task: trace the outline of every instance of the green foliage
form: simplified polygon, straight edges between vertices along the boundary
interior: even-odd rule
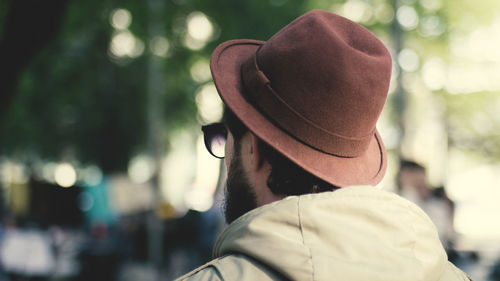
[[[212,50],[220,42],[236,38],[252,38],[264,40],[288,22],[303,12],[303,1],[292,0],[286,1],[194,1],[189,0],[166,1],[159,20],[153,18],[148,1],[74,1],[70,2],[56,38],[37,53],[35,57],[23,71],[12,101],[5,115],[1,129],[0,154],[27,160],[37,158],[57,160],[70,159],[85,163],[97,163],[105,172],[123,170],[132,155],[148,147],[148,73],[151,54],[147,50],[150,39],[150,25],[160,24],[172,48],[170,55],[162,60],[164,90],[162,107],[166,136],[182,127],[196,125],[195,91],[200,85],[191,78],[189,68],[195,58],[209,58]],[[130,11],[133,20],[128,30],[146,44],[144,54],[138,58],[117,60],[108,57],[110,42],[114,31],[109,22],[110,13],[117,8],[123,8]],[[183,45],[183,33],[179,31],[185,23],[185,16],[194,11],[202,11],[210,18],[220,32],[216,38],[201,50],[193,51]]]
[[[38,50],[36,55],[22,71],[13,100],[4,116],[0,129],[0,154],[27,159],[38,158],[58,160],[68,158],[85,163],[95,163],[106,171],[124,170],[129,158],[139,151],[148,149],[148,97],[152,55],[149,49],[153,25],[159,28],[170,43],[169,55],[161,60],[162,93],[160,106],[164,118],[165,142],[181,128],[193,128],[197,126],[195,96],[197,90],[204,82],[195,82],[191,76],[190,68],[194,62],[200,59],[208,60],[213,49],[223,41],[239,38],[265,40],[293,19],[310,9],[325,9],[340,13],[346,1],[306,0],[221,0],[217,1],[197,0],[175,0],[163,1],[160,10],[151,7],[153,1],[117,0],[90,0],[86,1],[69,1],[56,38]],[[450,61],[448,41],[450,33],[459,30],[466,32],[468,28],[492,18],[499,3],[495,0],[486,0],[487,5],[480,5],[471,0],[443,1],[437,9],[430,9],[424,5],[426,1],[401,0],[398,4],[412,6],[418,13],[421,24],[413,30],[401,30],[403,48],[410,48],[418,54],[421,66],[428,58],[439,57],[446,61]],[[467,118],[481,111],[496,99],[487,95],[463,96],[451,96],[443,90],[435,93],[446,99],[451,143],[463,143],[453,139],[468,135],[481,141],[492,138],[493,131],[477,132]],[[137,58],[117,59],[109,57],[110,42],[115,31],[110,24],[110,13],[117,8],[127,9],[133,15],[129,31],[144,43],[144,53]],[[191,50],[184,45],[186,16],[195,11],[203,11],[215,26],[215,35],[201,50]],[[377,34],[393,49],[395,44],[394,21],[372,20],[361,23]],[[430,18],[437,19],[443,32],[427,35],[422,22]],[[358,0],[369,5],[373,11],[386,6],[391,14],[393,1],[385,0]],[[4,21],[9,7],[9,1],[0,1],[0,39],[3,34]],[[398,122],[400,103],[393,100],[390,104],[396,113],[394,122]],[[500,157],[500,148],[487,148]],[[464,18],[469,18],[471,25],[464,24]],[[462,114],[470,110],[470,115]]]
[[[497,93],[488,93],[484,92],[465,95],[455,95],[449,98],[447,102],[448,122],[448,131],[451,144],[453,146],[472,151],[482,156],[491,160],[497,160],[500,155],[500,117],[498,113],[500,110],[500,100]]]

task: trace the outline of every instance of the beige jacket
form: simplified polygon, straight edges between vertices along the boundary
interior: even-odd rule
[[[467,276],[448,261],[435,228],[431,221],[416,205],[394,194],[371,187],[349,187],[332,192],[288,197],[282,200],[256,209],[239,218],[227,227],[218,240],[214,249],[214,260],[178,279],[191,281],[218,280],[256,280],[260,281],[275,280],[398,281],[447,281],[470,280]]]

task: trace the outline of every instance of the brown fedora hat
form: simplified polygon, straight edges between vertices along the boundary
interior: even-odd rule
[[[322,179],[340,187],[365,184],[372,185],[379,183],[385,173],[387,161],[384,145],[375,126],[387,97],[392,65],[391,57],[384,44],[365,28],[343,17],[322,10],[313,10],[301,16],[283,28],[266,42],[246,39],[227,41],[217,47],[211,56],[211,69],[214,82],[223,101],[254,134],[304,169]]]

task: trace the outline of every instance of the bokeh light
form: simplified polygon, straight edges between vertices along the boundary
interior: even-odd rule
[[[365,23],[368,22],[372,19],[373,15],[373,10],[369,4],[364,1],[358,0],[348,0],[344,5],[342,10],[342,14],[353,21],[361,23]]]
[[[192,50],[199,50],[203,48],[209,40],[211,40],[214,34],[214,25],[203,12],[195,11],[188,15],[186,21],[186,29],[187,31],[184,38],[184,45]]]
[[[143,54],[144,50],[144,43],[139,39],[134,36],[131,32],[127,30],[122,30],[124,31],[119,31],[114,34],[111,41],[110,46],[110,51],[113,56],[118,58],[125,57],[136,58]]]
[[[179,213],[186,211],[188,207],[186,204],[186,194],[192,189],[193,179],[196,175],[196,170],[192,168],[196,166],[196,151],[193,147],[195,141],[193,138],[194,136],[186,131],[181,131],[171,138],[171,146],[175,148],[166,157],[163,162],[161,176],[161,190],[162,194],[174,208]]]
[[[187,18],[187,29],[189,36],[196,40],[201,41],[207,41],[213,34],[213,26],[211,22],[204,13],[200,12],[192,12]]]
[[[386,3],[381,3],[375,6],[375,17],[377,21],[388,24],[394,20],[394,10],[392,6]]]
[[[54,177],[55,181],[59,186],[64,187],[69,187],[73,186],[76,182],[77,178],[77,176],[74,166],[69,163],[62,163],[58,165],[57,165],[54,171]]]
[[[93,165],[86,167],[81,170],[81,178],[84,184],[88,186],[96,186],[100,184],[102,182],[103,178],[103,174],[101,170],[98,166],[94,165]]]
[[[419,57],[417,53],[410,49],[403,49],[398,55],[398,62],[400,66],[404,71],[408,72],[412,72],[418,69],[419,65]]]
[[[14,162],[6,160],[0,162],[0,178],[2,182],[6,185],[14,183],[17,184],[26,184],[29,180],[30,174],[26,166],[21,163]]]
[[[441,35],[445,32],[446,28],[444,24],[440,18],[437,16],[433,15],[431,16],[427,16],[422,18],[420,26],[420,33],[425,37],[436,37]]]
[[[211,79],[211,75],[209,61],[205,59],[200,59],[194,62],[190,69],[190,73],[193,80],[199,83],[205,82]]]
[[[150,180],[154,174],[156,170],[154,160],[152,157],[145,155],[139,155],[133,158],[129,161],[128,172],[129,177],[135,184],[141,184],[146,182]]]
[[[212,83],[207,83],[199,88],[196,95],[196,103],[198,111],[199,116],[203,123],[211,123],[220,121],[222,117],[223,113],[223,105],[221,100],[218,95],[215,85]]]
[[[206,211],[214,204],[214,194],[216,191],[218,181],[221,174],[220,167],[221,169],[221,161],[209,154],[205,147],[204,142],[203,135],[200,135],[197,140],[196,147],[197,162],[196,165],[196,176],[192,186],[192,190],[186,194],[185,200],[188,207],[198,211]]]
[[[91,210],[94,205],[94,200],[92,196],[87,192],[83,192],[79,195],[78,199],[79,209],[84,212]]]
[[[432,12],[437,10],[441,8],[443,3],[442,4],[442,0],[420,0],[419,2],[427,11]]]
[[[167,38],[162,36],[156,36],[151,39],[150,44],[150,49],[153,54],[160,57],[167,57],[170,49],[170,44]]]
[[[411,30],[415,29],[418,25],[419,21],[419,17],[417,12],[414,7],[405,5],[399,7],[396,14],[396,17],[401,26],[406,30]]]
[[[126,29],[129,27],[132,21],[132,18],[131,14],[128,10],[120,8],[120,9],[113,10],[111,13],[110,20],[111,25],[116,29],[122,29],[120,30]]]
[[[213,194],[211,194],[202,190],[196,189],[194,189],[186,194],[186,204],[189,208],[200,212],[204,212],[208,210],[212,207],[214,201],[213,196]]]
[[[422,70],[422,77],[423,81],[427,87],[431,90],[440,90],[445,86],[447,77],[447,71],[445,62],[439,57],[429,58],[423,65]]]

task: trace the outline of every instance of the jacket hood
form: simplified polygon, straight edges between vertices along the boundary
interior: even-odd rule
[[[264,265],[290,280],[333,280],[414,281],[418,280],[427,281],[468,280],[464,274],[449,263],[433,223],[417,206],[395,194],[371,187],[349,187],[330,192],[297,196],[292,196],[265,206],[252,210],[229,225],[221,235],[214,248],[215,258],[230,254],[242,254]]]

